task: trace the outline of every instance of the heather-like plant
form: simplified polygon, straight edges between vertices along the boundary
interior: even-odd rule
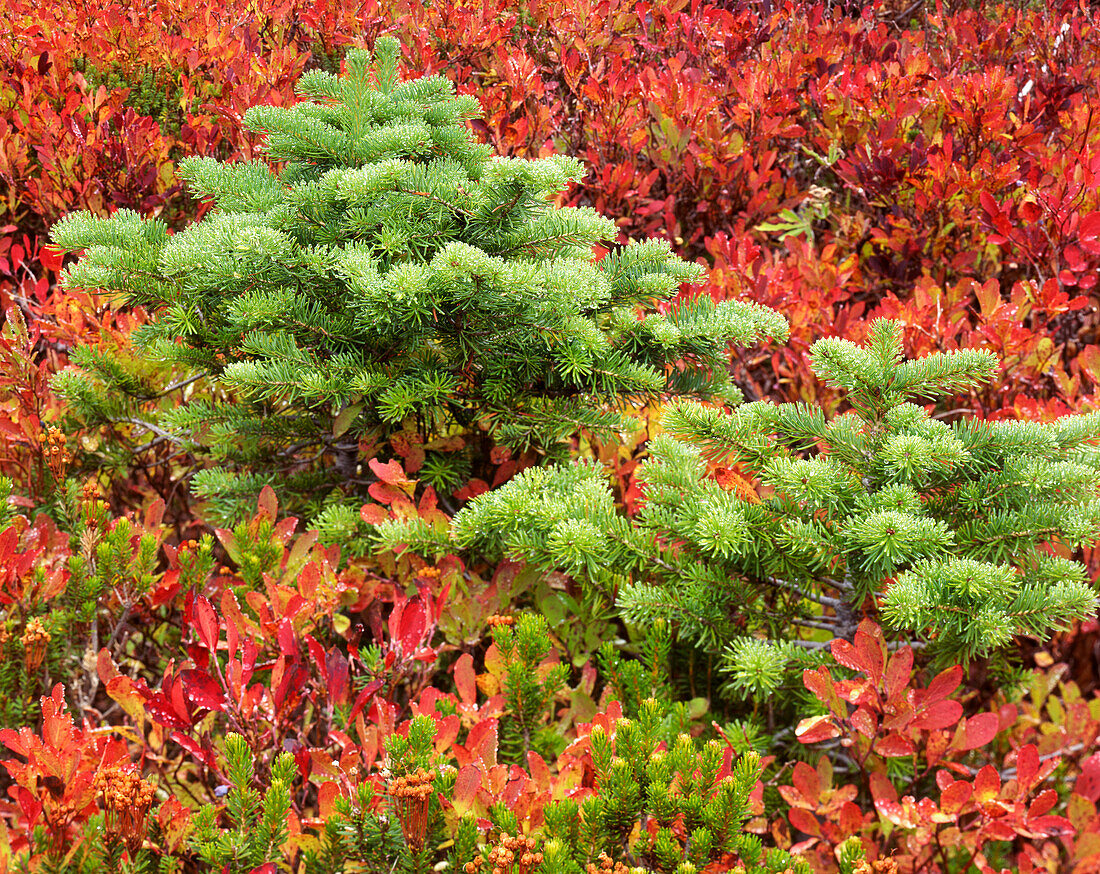
[[[480,497],[455,518],[452,544],[515,556],[544,568],[564,571],[613,597],[627,622],[644,625],[666,616],[674,622],[680,639],[714,653],[727,649],[727,667],[736,671],[755,658],[757,673],[776,673],[789,661],[759,643],[740,647],[734,642],[754,635],[814,648],[802,635],[822,630],[850,638],[862,614],[880,609],[886,622],[925,642],[939,658],[964,662],[993,652],[1021,635],[1042,635],[1095,611],[1095,594],[1082,567],[1064,553],[1095,541],[1100,533],[1098,490],[1100,415],[1069,416],[1049,424],[959,417],[949,424],[913,401],[942,399],[988,380],[998,364],[990,352],[963,350],[903,361],[899,324],[878,320],[865,347],[840,339],[819,340],[810,353],[817,376],[843,391],[848,410],[832,418],[816,405],[755,402],[733,410],[684,402],[671,407],[640,474],[646,497],[633,519],[620,515],[601,469],[592,463],[526,471],[506,486]],[[395,522],[381,526],[382,542],[444,548],[425,525]]]
[[[295,845],[288,842],[287,818],[293,802],[293,790],[298,771],[293,755],[281,753],[275,760],[264,792],[256,789],[253,756],[244,737],[232,733],[226,737],[226,767],[230,782],[223,807],[207,804],[195,815],[191,846],[200,860],[214,870],[236,874],[289,869],[309,874],[340,874],[349,870],[382,872],[396,869],[415,874],[427,874],[438,859],[440,844],[448,844],[438,796],[453,789],[454,769],[440,769],[433,746],[435,724],[428,716],[419,716],[409,723],[407,736],[392,735],[387,742],[387,775],[384,798],[379,795],[375,782],[366,779],[330,798],[320,833],[300,855]]]
[[[493,641],[503,662],[504,671],[503,690],[507,715],[501,724],[500,751],[504,759],[518,763],[526,761],[526,756],[532,749],[543,751],[542,737],[546,731],[545,721],[556,696],[564,687],[568,676],[568,666],[563,664],[543,664],[552,651],[546,620],[538,614],[525,614],[514,620],[499,622],[493,630]]]
[[[383,37],[371,53],[352,49],[343,77],[315,70],[302,77],[297,90],[306,100],[290,108],[262,106],[247,111],[245,125],[264,136],[264,161],[223,163],[207,158],[185,159],[180,170],[191,191],[214,206],[204,219],[171,236],[165,222],[122,209],[109,219],[73,213],[52,229],[57,244],[85,255],[65,276],[66,287],[110,290],[155,312],[133,339],[150,357],[210,375],[219,390],[214,400],[184,404],[164,414],[158,426],[219,465],[196,476],[192,487],[227,516],[265,483],[280,482],[285,496],[299,495],[314,511],[335,485],[350,493],[370,482],[359,447],[386,443],[394,434],[419,435],[432,454],[435,485],[454,484],[462,468],[462,457],[441,455],[436,440],[487,434],[508,446],[559,454],[565,440],[582,428],[611,433],[631,427],[623,409],[635,401],[682,393],[719,398],[736,395],[726,370],[726,347],[786,330],[775,312],[753,305],[699,297],[656,309],[702,271],[672,255],[668,244],[654,240],[617,246],[617,225],[589,208],[558,208],[554,200],[585,173],[577,159],[559,156],[530,161],[493,157],[491,148],[476,141],[467,124],[481,111],[474,97],[456,97],[450,82],[437,76],[399,82],[397,41]],[[76,370],[63,378],[58,387],[87,416],[98,415],[125,386],[100,367],[93,382]],[[596,262],[591,247],[603,243],[614,250]]]
[[[273,765],[270,784],[262,795],[253,785],[253,760],[246,741],[241,735],[231,734],[226,737],[226,762],[230,785],[227,792],[225,805],[229,829],[218,826],[218,809],[213,805],[204,806],[195,817],[194,849],[202,862],[212,868],[232,874],[247,874],[264,865],[282,859],[282,846],[288,837],[287,819],[291,806],[291,785],[297,772],[293,756],[285,752],[280,754]]]
[[[587,738],[595,780],[595,791],[583,800],[563,799],[545,808],[544,874],[579,874],[592,863],[609,872],[634,867],[664,874],[694,874],[720,859],[736,856],[746,871],[810,873],[806,864],[781,851],[765,852],[758,838],[742,830],[751,812],[750,798],[759,777],[759,759],[751,753],[731,762],[730,750],[719,740],[701,744],[686,734],[667,736],[667,704],[648,698],[640,707],[637,719],[618,719],[611,731],[595,725]]]

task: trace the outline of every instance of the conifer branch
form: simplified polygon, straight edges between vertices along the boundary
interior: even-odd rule
[[[170,384],[159,391],[154,397],[163,397],[188,386],[204,378],[207,374],[199,373]]]
[[[876,321],[866,348],[846,341],[823,341],[812,350],[820,374],[846,390],[853,410],[832,419],[806,404],[747,403],[732,410],[680,401],[666,411],[663,434],[649,441],[649,457],[636,471],[645,496],[629,519],[617,514],[605,476],[594,466],[579,466],[552,474],[521,476],[496,492],[481,496],[454,519],[457,544],[466,548],[492,544],[539,567],[564,569],[583,582],[602,587],[617,574],[629,574],[629,584],[619,587],[619,610],[632,623],[667,615],[681,644],[711,652],[734,636],[779,633],[775,649],[739,648],[731,663],[743,685],[771,689],[788,660],[779,648],[798,642],[798,629],[811,629],[849,640],[873,597],[888,624],[908,633],[915,647],[929,639],[929,656],[960,661],[993,654],[1016,636],[1039,634],[1095,612],[1097,601],[1077,564],[1037,552],[1046,541],[1096,542],[1100,525],[1100,417],[1077,417],[1048,425],[1029,423],[942,422],[907,399],[942,394],[986,379],[996,365],[988,355],[965,351],[904,362],[899,326]],[[712,479],[708,462],[739,466],[736,473]],[[762,584],[791,595],[776,602],[760,596]],[[825,616],[802,616],[803,599],[824,608]]]
[[[392,191],[412,196],[420,197],[447,207],[448,209],[469,219],[475,219],[476,217],[473,213],[457,205],[435,195],[429,192],[420,191],[399,187],[395,187]]]

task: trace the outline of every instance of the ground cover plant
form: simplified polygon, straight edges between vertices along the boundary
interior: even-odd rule
[[[1087,5],[629,2],[492,4],[237,2],[199,8],[169,0],[139,11],[108,0],[48,5],[11,0],[0,28],[0,406],[0,872],[609,872],[978,872],[1094,870],[1100,855],[1095,573],[1097,336],[1096,27]]]

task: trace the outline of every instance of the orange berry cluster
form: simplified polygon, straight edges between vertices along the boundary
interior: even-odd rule
[[[41,445],[44,458],[49,469],[56,479],[63,479],[65,471],[71,461],[72,456],[68,449],[64,434],[55,426],[51,426],[44,432],[40,432],[37,439]]]
[[[41,664],[44,659],[47,646],[51,639],[50,635],[39,618],[35,617],[28,621],[20,640],[24,648],[24,664],[27,672],[34,672]]]
[[[487,622],[491,628],[495,628],[503,626],[514,626],[516,621],[515,616],[497,614],[488,617]]]
[[[853,874],[898,874],[899,868],[897,862],[893,859],[887,858],[869,862],[865,860],[859,862],[853,869]]]
[[[614,861],[605,853],[601,853],[597,863],[588,863],[586,867],[586,874],[629,874],[630,869],[621,861]]]
[[[110,836],[124,841],[132,858],[141,847],[146,835],[148,813],[155,797],[155,787],[133,772],[114,765],[101,770],[96,776],[95,785],[100,803],[104,811],[107,831]]]
[[[534,838],[519,836],[511,836],[506,833],[502,833],[496,845],[491,848],[487,858],[491,867],[490,874],[528,874],[543,863],[543,853],[534,851],[536,844]],[[483,857],[478,857],[464,866],[465,874],[479,874],[484,862]]]
[[[433,791],[431,774],[423,768],[419,768],[416,772],[395,778],[390,784],[389,789],[391,796],[395,799],[397,812],[405,839],[410,848],[418,851],[423,848],[427,835],[429,805]]]
[[[441,577],[441,573],[440,569],[434,566],[427,566],[417,571],[417,576],[427,581],[433,581],[437,580]]]
[[[96,517],[98,513],[107,513],[110,509],[110,503],[100,497],[99,485],[91,479],[84,482],[81,488],[80,498],[85,519],[89,525]]]
[[[55,852],[60,851],[71,839],[69,832],[70,825],[77,817],[79,811],[75,802],[71,799],[49,800],[44,799],[44,815],[51,838],[51,845]]]
[[[395,778],[390,785],[390,791],[393,796],[399,798],[421,798],[430,796],[432,789],[432,776],[425,768],[420,768],[416,772]]]

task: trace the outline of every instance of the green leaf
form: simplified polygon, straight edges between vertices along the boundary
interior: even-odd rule
[[[354,421],[365,408],[365,403],[361,402],[360,403],[347,406],[342,409],[334,419],[332,430],[333,437],[339,437],[346,433]]]

